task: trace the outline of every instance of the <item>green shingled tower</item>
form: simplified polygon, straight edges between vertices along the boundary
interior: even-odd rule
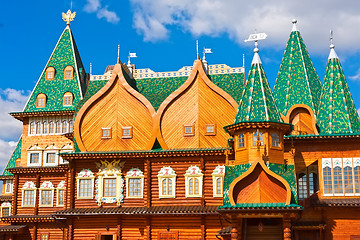
[[[320,135],[327,134],[343,134],[360,133],[360,121],[348,86],[338,57],[334,49],[334,45],[330,44],[330,52],[326,69],[324,81],[320,100],[317,123],[320,129]]]
[[[321,83],[308,53],[302,37],[296,27],[296,20],[293,20],[293,28],[288,41],[284,54],[278,75],[274,89],[274,97],[278,106],[280,113],[285,116],[290,108],[296,104],[304,104],[310,107],[316,115],[319,102],[321,89]]]
[[[255,48],[254,52],[255,52],[247,81],[240,100],[239,105],[238,112],[235,118],[235,124],[243,122],[275,122],[282,123],[282,121],[274,99],[258,53],[258,48]]]
[[[75,110],[77,104],[82,99],[85,92],[87,84],[85,71],[74,39],[69,24],[68,24],[64,30],[53,51],[25,107],[23,112],[36,112],[59,111],[67,111]],[[70,91],[73,95],[73,104],[70,106],[63,106],[63,94]],[[39,93],[46,94],[46,103],[45,107],[36,107],[36,99]],[[71,79],[64,79],[64,71],[66,66],[71,66],[73,69],[73,75]],[[46,80],[46,71],[49,67],[53,67],[55,70],[54,80]]]

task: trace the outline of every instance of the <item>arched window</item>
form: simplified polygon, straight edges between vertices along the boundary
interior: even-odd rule
[[[45,80],[54,80],[55,78],[55,69],[52,67],[48,67],[46,70],[45,76]]]
[[[170,167],[163,167],[158,173],[157,178],[158,176],[159,190],[159,198],[175,198],[176,181],[176,175],[174,170],[169,166]]]
[[[272,135],[272,146],[275,147],[280,147],[280,139],[278,134],[274,132]]]
[[[48,134],[48,123],[49,122],[45,121],[43,123],[43,134]]]
[[[238,148],[244,148],[245,146],[245,137],[243,133],[241,133],[240,135],[239,133],[238,142]]]
[[[355,166],[354,169],[354,176],[355,190],[355,194],[359,194],[360,192],[360,166]]]
[[[213,184],[213,197],[223,197],[223,185],[225,173],[225,166],[223,165],[218,165],[214,170],[212,174]]]
[[[36,123],[36,134],[41,134],[41,123],[42,122],[38,121]]]
[[[37,95],[36,102],[36,107],[38,108],[42,108],[46,106],[46,95],[42,93],[41,93]]]
[[[259,131],[255,132],[253,134],[253,146],[257,146],[257,145],[258,140],[261,147],[263,144],[263,134]]]
[[[29,129],[29,135],[31,135],[35,134],[35,123],[34,122],[30,122]]]
[[[71,119],[69,122],[69,132],[73,132],[73,122]]]
[[[55,122],[51,121],[49,123],[49,134],[54,134],[54,123]]]
[[[343,193],[343,185],[342,174],[342,170],[341,166],[335,166],[333,169],[333,178],[334,190],[334,194],[339,194]]]
[[[64,70],[64,79],[67,80],[72,79],[73,77],[73,67],[71,66],[66,66]]]
[[[61,123],[58,119],[58,121],[56,121],[56,124],[55,133],[61,133]]]
[[[66,92],[63,96],[63,106],[72,106],[73,102],[73,94],[70,92]]]
[[[203,176],[202,172],[199,167],[195,166],[190,166],[186,172],[185,177],[185,186],[186,190],[185,193],[186,197],[200,197],[202,196],[203,180]]]
[[[62,133],[67,133],[68,131],[68,123],[65,119],[62,123]]]
[[[125,175],[126,181],[126,189],[127,187],[126,196],[128,198],[142,198],[143,196],[144,175],[140,169],[136,168],[133,168],[128,171],[126,177]]]

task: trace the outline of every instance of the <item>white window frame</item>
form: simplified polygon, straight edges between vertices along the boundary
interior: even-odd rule
[[[27,156],[27,166],[42,166],[42,157],[43,153],[41,148],[36,144],[33,146],[32,146],[28,149]],[[31,163],[30,158],[32,153],[38,153],[39,155],[39,162],[37,163]]]
[[[58,185],[56,189],[57,196],[56,205],[57,207],[61,207],[65,206],[65,199],[66,191],[65,193],[66,188],[66,184],[65,181],[61,181]],[[59,204],[59,193],[60,191],[64,191],[63,202],[63,204]]]
[[[69,143],[65,145],[60,149],[60,153],[66,153],[73,152],[73,145],[72,147],[71,143]],[[68,161],[63,159],[60,154],[59,157],[59,163],[62,164],[66,164],[70,163]]]
[[[5,188],[4,190],[5,194],[11,194],[13,191],[13,180],[5,180],[4,188]],[[11,190],[7,191],[9,187],[9,189]]]
[[[143,198],[144,182],[144,175],[142,171],[140,169],[136,168],[131,168],[127,173],[126,177],[125,175],[126,183],[126,198],[136,198],[138,199]],[[130,189],[129,184],[130,179],[140,179],[140,196],[129,196]]]
[[[44,151],[44,155],[43,166],[57,166],[58,164],[58,160],[59,156],[58,155],[58,151],[54,150],[50,150],[52,151]],[[53,163],[47,163],[47,157],[49,153],[54,153],[55,155],[55,162]]]
[[[214,170],[212,174],[213,186],[213,197],[223,197],[223,188],[225,172],[225,166],[223,165],[218,165]],[[217,179],[219,179],[220,177],[220,188],[221,192],[219,195],[217,192]]]
[[[93,173],[90,169],[83,169],[78,174],[76,178],[77,184],[77,199],[93,199],[94,197],[94,179],[95,177]],[[80,197],[80,180],[91,180],[91,196],[85,196]]]
[[[186,172],[184,176],[185,176],[185,196],[186,198],[193,197],[202,197],[203,191],[203,176],[202,172],[198,166],[197,165],[193,166],[191,165]],[[190,179],[194,179],[194,183],[196,178],[198,180],[199,188],[198,194],[195,194],[195,188],[193,194],[190,194],[190,187],[189,183]]]
[[[22,202],[21,206],[24,207],[35,207],[36,199],[36,191],[37,189],[34,183],[35,182],[29,181],[28,181],[23,185],[22,192]],[[33,205],[26,205],[24,204],[25,196],[25,191],[33,191],[33,196],[34,194],[33,201]]]
[[[1,205],[1,217],[7,217],[5,216],[3,216],[3,209],[5,209],[5,208],[9,209],[9,214],[8,216],[11,216],[11,202],[3,202]]]
[[[33,136],[36,135],[36,122],[34,121],[30,121],[28,127],[29,125],[28,130],[28,134],[29,136]]]
[[[176,196],[176,176],[177,176],[174,170],[169,166],[167,167],[162,167],[157,176],[158,177],[159,193],[159,198],[175,198]],[[167,194],[163,193],[162,182],[165,179],[171,179],[172,181],[172,194]]]
[[[54,186],[51,181],[44,181],[41,185],[39,189],[39,206],[42,207],[53,207],[54,197]],[[51,203],[49,204],[42,204],[42,193],[45,191],[50,191],[51,193]]]

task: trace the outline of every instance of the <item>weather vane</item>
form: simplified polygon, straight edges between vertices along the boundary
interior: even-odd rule
[[[243,41],[246,41],[244,42],[254,41],[255,43],[255,47],[257,50],[258,43],[256,43],[260,40],[263,40],[267,38],[267,34],[266,33],[253,33],[255,34],[250,34],[248,39]],[[256,32],[256,30],[254,31]]]
[[[73,21],[76,15],[76,12],[71,12],[71,10],[69,10],[65,13],[62,13],[62,19],[68,24],[66,25],[70,25],[71,21]]]

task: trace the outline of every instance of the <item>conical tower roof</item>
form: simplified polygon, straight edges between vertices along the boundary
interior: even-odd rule
[[[77,103],[82,99],[86,89],[86,75],[83,64],[70,28],[69,23],[62,33],[45,67],[23,111],[26,112],[62,111],[75,110]],[[39,93],[46,94],[46,107],[36,108],[36,99]],[[70,91],[73,95],[73,102],[72,106],[63,106],[63,94]],[[52,66],[55,70],[54,80],[46,80],[46,69]],[[66,66],[71,66],[73,69],[73,77],[70,79],[65,79],[64,72]]]
[[[277,122],[282,123],[282,121],[274,99],[267,79],[259,56],[257,47],[254,51],[255,52],[247,81],[240,100],[237,114],[235,118],[235,124],[243,122]]]
[[[348,86],[338,57],[334,49],[334,45],[332,43],[330,47],[331,48],[325,74],[325,77],[321,94],[320,105],[319,103],[318,119],[317,123],[320,129],[320,134],[344,134],[360,132],[360,121]]]
[[[274,97],[279,108],[280,113],[285,116],[290,108],[296,104],[304,104],[308,106],[316,113],[319,101],[321,89],[321,83],[309,55],[304,42],[299,32],[296,27],[296,20],[293,20],[293,28],[288,41],[284,54],[278,75],[274,89]]]

